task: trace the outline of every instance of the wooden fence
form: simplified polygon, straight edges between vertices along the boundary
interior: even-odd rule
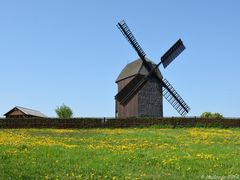
[[[181,127],[222,127],[226,128],[231,127],[240,127],[240,118],[232,119],[234,118],[212,119],[207,119],[195,117],[182,118],[172,117],[166,118],[128,118],[124,119],[106,118],[73,118],[69,119],[47,118],[4,118],[0,119],[0,128],[116,128],[139,127],[160,126]]]

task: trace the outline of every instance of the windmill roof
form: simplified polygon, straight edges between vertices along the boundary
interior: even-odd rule
[[[138,74],[145,75],[149,74],[148,73],[148,72],[144,65],[143,66],[143,61],[140,59],[138,59],[126,65],[124,68],[120,73],[117,79],[116,78],[116,83],[122,80],[126,79],[130,77],[132,77]],[[162,79],[162,76],[159,69],[157,69],[157,76]],[[152,64],[154,66],[156,66],[156,64],[151,61],[150,60],[146,58],[148,62]]]
[[[3,115],[5,116],[12,112],[13,111],[17,110],[17,109],[23,112],[24,114],[38,117],[46,117],[46,115],[45,115],[39,111],[23,107],[17,106],[15,107]]]

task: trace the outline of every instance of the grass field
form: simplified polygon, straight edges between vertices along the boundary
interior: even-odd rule
[[[151,127],[153,128],[119,129],[87,129],[71,130],[49,129],[0,129],[0,179],[240,179],[240,129],[196,128],[169,128]]]

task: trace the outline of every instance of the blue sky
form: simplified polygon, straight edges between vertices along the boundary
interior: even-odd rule
[[[114,116],[115,106],[114,99],[117,89],[115,79],[125,65],[138,57],[135,52],[116,27],[117,22],[124,19],[127,23],[149,58],[157,63],[164,52],[179,38],[183,40],[187,49],[170,65],[166,69],[160,68],[163,75],[173,86],[191,108],[190,116],[197,116],[206,111],[218,112],[228,117],[240,117],[239,103],[240,97],[240,77],[239,73],[240,61],[239,55],[240,49],[240,1],[208,0],[197,1],[187,0],[153,1],[125,0],[119,1],[107,0],[103,1],[93,0],[84,1],[50,0],[29,1],[8,0],[0,2],[0,80],[1,84],[0,97],[0,116],[16,105],[37,109],[49,116],[56,117],[54,109],[63,103],[71,107],[76,117],[104,117]],[[178,116],[177,112],[164,100],[164,116]]]

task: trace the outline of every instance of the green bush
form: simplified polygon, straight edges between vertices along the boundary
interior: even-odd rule
[[[61,118],[71,118],[73,115],[73,113],[70,107],[69,107],[64,104],[62,105],[61,106],[56,108],[55,111],[58,117]]]
[[[203,112],[205,113],[202,113],[200,117],[203,118],[208,118],[219,119],[224,118],[222,117],[224,116],[219,113]]]

